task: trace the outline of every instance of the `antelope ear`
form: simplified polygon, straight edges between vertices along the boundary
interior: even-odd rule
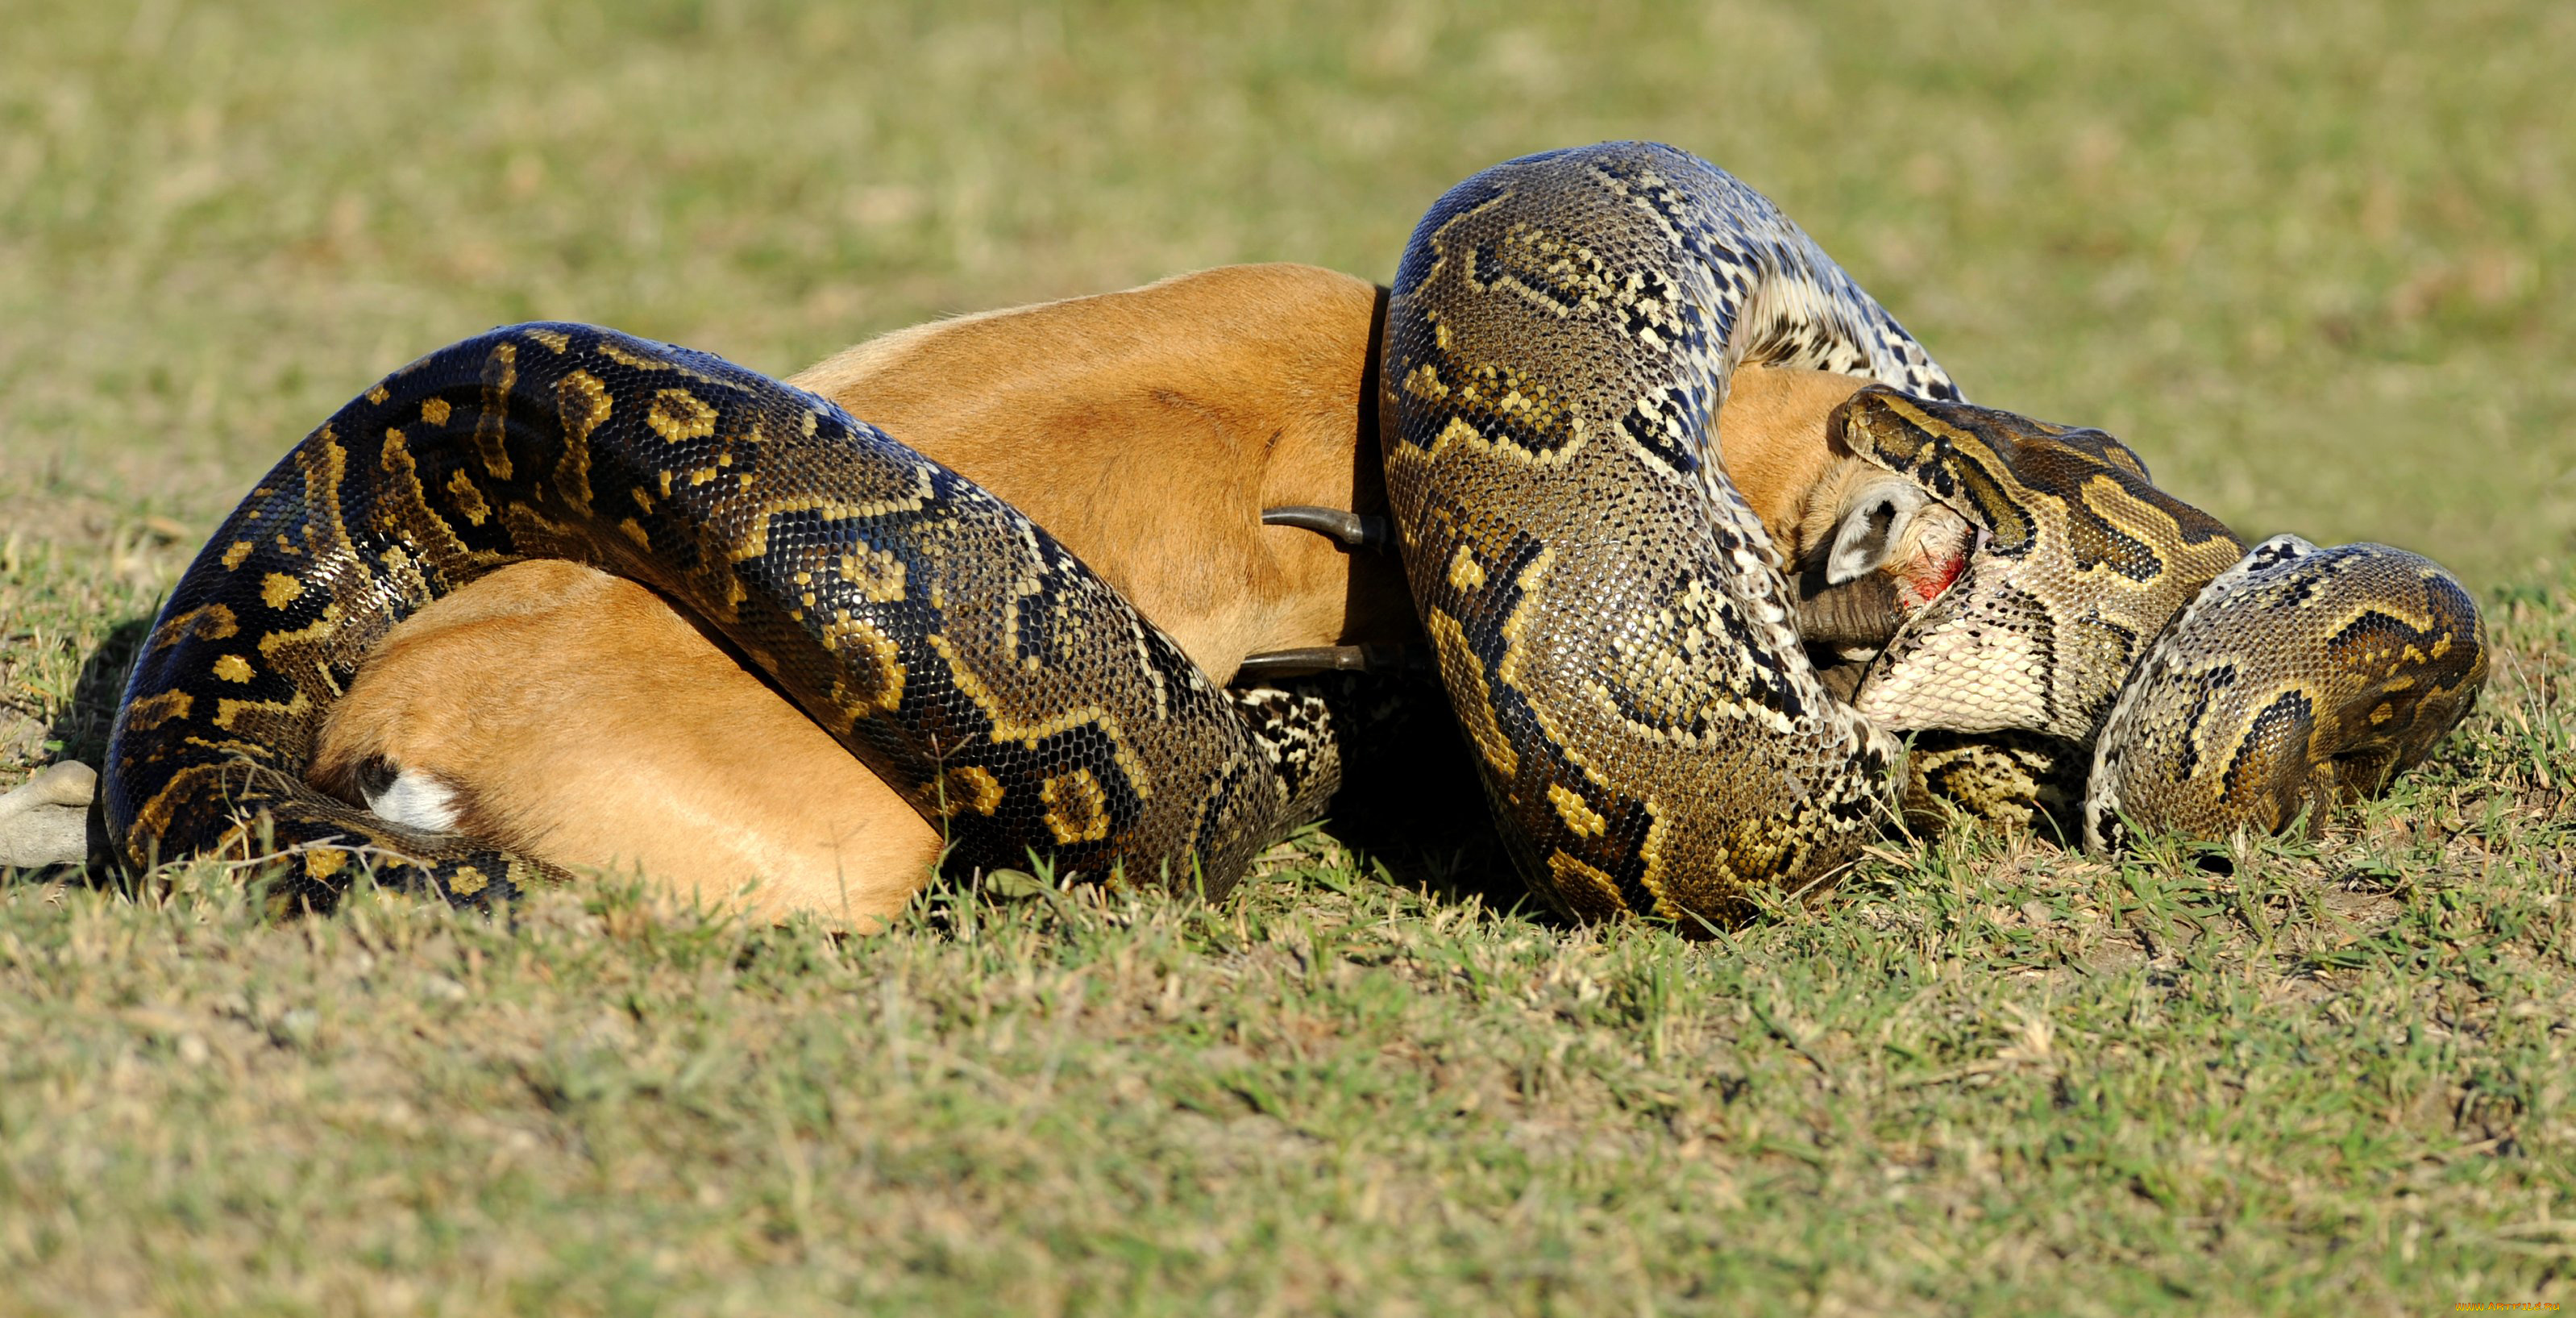
[[[1890,474],[1866,482],[1851,496],[1838,522],[1825,562],[1827,584],[1838,585],[1853,581],[1884,566],[1904,539],[1911,522],[1931,500],[1919,485]]]

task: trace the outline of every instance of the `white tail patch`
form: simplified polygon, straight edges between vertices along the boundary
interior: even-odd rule
[[[459,817],[455,791],[421,770],[401,770],[380,790],[365,788],[364,794],[370,810],[388,821],[422,831],[435,832],[455,832]]]

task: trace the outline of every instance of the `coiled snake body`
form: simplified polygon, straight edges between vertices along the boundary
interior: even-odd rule
[[[1383,371],[1387,475],[1407,569],[1449,693],[1526,878],[1573,914],[1737,915],[1748,888],[1829,874],[1891,802],[1901,726],[2088,742],[2110,721],[2092,805],[2154,825],[2170,800],[2193,802],[2192,828],[2279,824],[2341,745],[2290,706],[2405,735],[2327,779],[2335,791],[2370,790],[2426,750],[2464,711],[2485,670],[2474,605],[2438,567],[2376,548],[2358,558],[2414,572],[2412,595],[2304,563],[2376,620],[2335,629],[2267,560],[2229,573],[2268,592],[2262,605],[2200,598],[2242,549],[2221,527],[2154,490],[2134,455],[2107,438],[1971,409],[1917,344],[1762,197],[1671,147],[1617,143],[1510,162],[1459,186],[1424,219],[1396,277]],[[147,641],[113,734],[105,795],[108,825],[128,860],[292,850],[297,898],[327,904],[366,853],[457,900],[490,901],[553,872],[461,837],[411,833],[301,781],[319,723],[374,641],[428,600],[517,557],[573,557],[640,580],[685,604],[983,865],[1045,851],[1073,870],[1155,875],[1221,895],[1265,842],[1317,810],[1338,774],[1322,705],[1266,695],[1252,720],[1119,596],[1011,507],[819,399],[707,356],[576,325],[500,330],[431,354],[351,402],[272,470],[187,572]],[[1744,361],[1825,368],[1882,381],[1836,415],[1843,442],[1959,510],[1987,543],[1949,594],[1907,624],[1848,705],[1823,688],[1800,646],[1776,556],[1712,450],[1729,371]],[[2246,755],[2291,776],[2255,792]],[[2182,642],[2158,632],[2193,600]]]
[[[184,576],[147,640],[112,738],[105,812],[131,862],[196,853],[293,849],[299,879],[280,896],[326,904],[349,879],[362,848],[457,900],[493,901],[553,871],[462,837],[415,833],[311,789],[301,778],[324,716],[373,643],[403,617],[482,572],[532,555],[582,560],[652,585],[707,620],[848,748],[943,824],[973,863],[1016,864],[1036,845],[1076,870],[1198,862],[1221,892],[1281,823],[1311,812],[1334,781],[1329,747],[1295,711],[1252,723],[1128,603],[1012,507],[818,398],[704,355],[580,325],[526,325],[470,339],[412,363],[343,408],[265,476]]]

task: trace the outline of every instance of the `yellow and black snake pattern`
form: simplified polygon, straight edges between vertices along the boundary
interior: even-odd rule
[[[2239,559],[2244,545],[2222,524],[2154,487],[2143,459],[2109,435],[1957,403],[1931,403],[1873,386],[1835,414],[1831,424],[1850,447],[1902,469],[1979,529],[1981,545],[1966,570],[1974,574],[1915,614],[1861,675],[1853,701],[1862,714],[1911,732],[1902,791],[1903,810],[1918,823],[1937,827],[1948,812],[2076,834],[2096,723],[2167,620]]]
[[[111,737],[105,817],[129,863],[203,853],[291,854],[294,881],[275,890],[280,901],[328,906],[369,859],[388,876],[481,904],[556,875],[543,864],[454,836],[417,833],[307,787],[302,775],[326,713],[377,639],[427,602],[500,565],[534,555],[580,560],[646,583],[704,617],[833,735],[945,829],[970,863],[1022,864],[1033,847],[1087,873],[1175,865],[1165,881],[1223,892],[1276,831],[1313,813],[1334,782],[1338,761],[1307,709],[1276,709],[1254,722],[1126,601],[1017,510],[821,399],[709,356],[579,325],[532,324],[492,332],[422,357],[346,405],[266,475],[183,576],[147,639]]]
[[[2413,766],[2465,715],[2485,680],[2488,660],[2474,601],[2448,572],[2420,556],[2373,543],[2321,548],[2286,533],[2266,540],[2193,599],[2144,660],[2100,725],[2084,805],[2085,840],[2098,849],[2136,827],[2212,838],[2242,827],[2275,832],[2298,822],[2320,825],[2331,807],[2382,791],[2397,773]]]
[[[1559,908],[1585,917],[1637,911],[1679,920],[1741,913],[1747,889],[1819,880],[1847,861],[1891,805],[1900,729],[1954,737],[1912,775],[1914,784],[2028,812],[2051,787],[2064,804],[2066,750],[2091,745],[2124,689],[2134,728],[2187,724],[2208,740],[2264,735],[2194,714],[2220,680],[2205,661],[2232,652],[2224,635],[2189,651],[2199,666],[2147,663],[2170,622],[2244,553],[2225,527],[2154,489],[2136,455],[2109,438],[1970,407],[1914,340],[1765,199],[1702,160],[1656,144],[1612,144],[1509,161],[1452,189],[1416,228],[1389,301],[1381,415],[1389,489],[1413,590],[1449,692],[1523,876]],[[1744,362],[1834,370],[1875,379],[1834,421],[1852,451],[1917,481],[1980,528],[1978,549],[1951,590],[1907,622],[1845,703],[1823,687],[1790,626],[1791,593],[1760,524],[1727,480],[1714,438],[1730,372]],[[2411,650],[2381,645],[2353,658],[2392,699],[2424,701],[2405,721],[2417,756],[2464,714],[2484,670],[2475,607],[2446,573],[2417,559],[2443,603],[2429,610],[2361,584],[2354,593],[2404,621]],[[2277,591],[2264,603],[2203,605],[2202,615],[2259,632],[2227,682],[2271,693],[2317,681],[2327,663],[2284,666],[2284,656],[2334,648],[2341,618],[2286,605]],[[2158,767],[2097,807],[2152,815],[2177,798],[2217,802],[2211,810],[2167,816],[2206,830],[2278,818],[2156,743]],[[2268,761],[2315,773],[2325,735]],[[2408,667],[2405,655],[2442,655],[2432,673]]]
[[[2027,821],[2042,813],[2071,835],[2078,826],[2095,847],[2121,832],[2124,817],[2150,829],[2213,836],[2245,825],[2269,832],[2386,786],[2464,716],[2485,679],[2486,657],[2476,605],[2454,576],[2420,556],[2372,543],[2321,550],[2296,536],[2277,536],[2250,551],[2221,524],[2155,488],[2141,458],[2109,436],[1985,409],[1929,404],[1873,388],[1835,418],[1855,449],[1892,460],[1984,531],[1965,580],[1910,619],[1863,676],[1854,704],[1867,716],[1933,732],[1915,739],[1908,813],[1927,814],[1942,800],[1976,815]]]
[[[1970,408],[1917,344],[1764,199],[1706,163],[1667,147],[1618,143],[1508,162],[1452,190],[1421,224],[1398,272],[1386,325],[1381,428],[1401,548],[1443,680],[1525,877],[1573,915],[1734,918],[1750,887],[1819,879],[1847,860],[1901,792],[2028,805],[2093,744],[2092,813],[2208,830],[2279,823],[2322,772],[2336,791],[2371,790],[2455,723],[2485,671],[2475,608],[2441,570],[2395,551],[2241,554],[2226,529],[2154,489],[2136,456],[2107,437]],[[982,866],[1049,854],[1061,866],[1226,892],[1261,845],[1318,811],[1339,777],[1340,733],[1317,698],[1221,692],[1127,602],[1009,505],[820,399],[711,357],[590,327],[541,324],[502,329],[430,354],[351,401],[268,474],[185,574],[145,643],[112,736],[103,802],[111,835],[130,864],[207,852],[288,857],[281,902],[328,906],[364,863],[457,901],[489,903],[558,874],[465,837],[416,833],[307,787],[302,774],[329,706],[395,622],[486,571],[533,555],[577,559],[644,582],[700,615]],[[1744,361],[1825,368],[1878,379],[1835,416],[1851,449],[1921,484],[1980,528],[1980,548],[1952,590],[1905,625],[1846,703],[1821,685],[1791,624],[1795,602],[1770,545],[1712,448],[1730,371]],[[1900,730],[1938,739],[1908,773]]]

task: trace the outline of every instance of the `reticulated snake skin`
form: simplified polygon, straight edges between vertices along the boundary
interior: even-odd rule
[[[2131,827],[2213,838],[2238,828],[2277,832],[2304,817],[2313,828],[2332,806],[2381,792],[2396,774],[2419,763],[2472,706],[2489,664],[2475,601],[2451,574],[2423,557],[2375,543],[2321,548],[2286,533],[2260,543],[2177,616],[2106,716],[2098,736],[2084,809],[2086,843],[2099,849]]]
[[[1746,889],[1823,878],[1851,857],[1890,802],[1891,727],[1995,734],[2009,757],[2034,751],[2031,735],[2092,745],[2115,699],[2125,695],[2131,727],[2184,723],[2242,744],[2253,729],[2200,727],[2189,711],[2219,681],[2203,663],[2195,697],[2156,638],[2243,550],[2225,528],[2154,489],[2137,457],[2108,437],[1971,408],[1915,342],[1769,202],[1705,162],[1662,145],[1627,143],[1535,155],[1487,170],[1448,193],[1415,230],[1389,304],[1382,404],[1388,483],[1416,601],[1523,877],[1564,911],[1724,918],[1742,913]],[[1915,479],[1982,529],[1980,550],[1949,592],[1907,623],[1847,706],[1822,687],[1788,624],[1789,592],[1766,536],[1713,452],[1729,372],[1744,362],[1834,370],[1878,380],[1836,415],[1854,452]],[[2362,585],[2442,669],[2429,680],[2389,646],[2347,664],[2396,702],[2422,700],[2403,759],[2418,757],[2465,712],[2484,671],[2475,606],[2441,569],[2407,555],[2442,606],[2429,614]],[[2135,789],[2095,788],[2096,810],[2212,827],[2276,819],[2157,744],[2104,752]],[[2267,632],[2262,663],[2329,641],[2321,617],[2275,603],[2201,610]],[[2224,637],[2191,653],[2225,654]]]
[[[1713,439],[1729,373],[1746,360],[1863,374],[1926,397],[1956,398],[1956,389],[1913,339],[1764,198],[1690,155],[1654,145],[1614,145],[1524,158],[1486,171],[1449,192],[1419,224],[1395,279],[1387,322],[1382,417],[1389,494],[1418,608],[1523,877],[1571,914],[1732,915],[1744,884],[1820,873],[1846,861],[1875,822],[1895,744],[1822,688],[1790,624],[1791,594],[1759,521],[1726,479]]]
[[[1178,867],[1168,880],[1221,894],[1274,833],[1321,805],[1337,767],[1308,710],[1269,711],[1266,742],[1170,640],[1038,527],[1005,503],[820,399],[712,357],[586,326],[533,324],[495,331],[430,354],[353,400],[266,476],[184,575],[149,636],[112,734],[104,811],[129,863],[201,853],[296,853],[282,899],[327,906],[367,860],[456,900],[490,902],[554,871],[457,836],[416,833],[313,790],[301,778],[323,718],[372,645],[404,617],[483,572],[532,555],[581,560],[652,585],[711,622],[831,733],[950,834],[969,862],[1014,865],[1036,846],[1071,870]]]
[[[1407,247],[1388,316],[1382,413],[1389,489],[1417,604],[1516,861],[1538,892],[1576,916],[1739,917],[1748,889],[1829,876],[1895,800],[1896,727],[1960,734],[1915,781],[2011,795],[2094,745],[2088,819],[2207,831],[2285,824],[2301,807],[2381,787],[2464,714],[2486,670],[2475,604],[2438,566],[2384,547],[2242,549],[2221,527],[2152,488],[2137,457],[2107,437],[1969,407],[1919,346],[1766,200],[1708,164],[1666,146],[1614,144],[1508,162],[1443,197]],[[375,642],[428,601],[520,557],[574,558],[647,583],[705,619],[980,865],[1017,864],[1033,850],[1072,870],[1148,877],[1222,896],[1266,842],[1315,813],[1339,776],[1337,730],[1319,700],[1219,692],[1160,631],[1017,510],[822,400],[709,356],[589,327],[536,324],[492,332],[429,355],[364,393],[289,453],[215,535],[156,619],[115,723],[103,793],[109,831],[130,864],[202,853],[291,856],[282,902],[328,906],[365,862],[458,901],[493,902],[558,872],[464,837],[416,833],[309,788],[301,777],[324,717]],[[1791,599],[1770,544],[1711,449],[1730,371],[1748,361],[1874,378],[1833,422],[1852,451],[1916,481],[1982,529],[1982,546],[1951,591],[1906,624],[1847,705],[1821,686],[1791,626]]]

